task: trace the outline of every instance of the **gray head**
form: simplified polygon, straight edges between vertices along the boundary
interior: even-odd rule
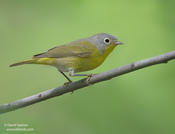
[[[88,38],[89,41],[95,45],[98,49],[101,55],[102,54],[103,54],[105,50],[111,46],[115,47],[115,46],[123,44],[122,42],[118,41],[118,40],[115,36],[105,33],[100,33],[95,35],[94,35]]]

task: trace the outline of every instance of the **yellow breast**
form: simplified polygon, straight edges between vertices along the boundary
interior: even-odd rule
[[[115,47],[113,44],[112,46],[108,47],[106,47],[106,49],[103,54],[100,54],[98,50],[95,50],[92,54],[91,56],[87,57],[81,57],[75,56],[60,58],[39,58],[36,63],[38,64],[42,64],[51,65],[56,67],[64,72],[68,72],[71,68],[72,69],[76,72],[81,72],[90,70],[94,69],[103,63],[106,58],[112,51]]]
[[[103,54],[101,55],[98,50],[94,51],[92,55],[88,57],[79,57],[75,56],[62,58],[58,58],[57,61],[56,67],[60,69],[65,72],[68,72],[70,68],[74,70],[76,72],[81,72],[90,70],[94,69],[103,63],[107,56],[111,53],[115,46],[113,46],[108,48],[107,48]]]

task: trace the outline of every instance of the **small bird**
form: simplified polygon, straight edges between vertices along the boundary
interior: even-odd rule
[[[28,60],[27,60],[13,64],[10,65],[10,67],[26,64],[37,64],[50,65],[56,67],[61,74],[70,82],[72,82],[70,79],[64,72],[68,72],[70,76],[87,76],[91,78],[92,74],[75,74],[78,72],[82,72],[94,69],[103,63],[106,58],[113,50],[117,45],[119,45],[123,44],[122,42],[118,41],[118,39],[112,35],[104,33],[100,33],[87,38],[81,39],[67,44],[61,45],[55,47],[50,49],[46,52],[34,55],[32,59]]]

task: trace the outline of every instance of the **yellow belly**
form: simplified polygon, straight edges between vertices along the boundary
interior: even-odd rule
[[[102,56],[101,58],[100,56],[98,57],[94,57],[96,58],[92,57],[85,58],[77,57],[72,57],[60,58],[56,60],[56,64],[55,65],[56,67],[64,72],[68,72],[71,68],[72,69],[76,72],[81,72],[91,70],[97,67],[102,63],[103,63],[104,60]]]
[[[103,63],[106,58],[114,48],[116,46],[112,47],[111,47],[107,50],[101,55],[98,51],[95,51],[91,56],[87,57],[80,57],[76,56],[60,58],[40,58],[36,60],[38,61],[34,63],[40,64],[44,64],[54,66],[60,70],[64,72],[67,72],[71,70],[72,69],[76,72],[81,72],[90,70],[94,69]]]
[[[94,69],[103,63],[106,58],[114,48],[116,46],[112,47],[111,47],[107,50],[101,55],[98,51],[94,52],[91,56],[83,58],[81,57],[76,57],[78,56],[72,57],[58,58],[56,61],[56,62],[55,66],[64,72],[68,72],[71,68],[72,69],[76,72],[80,72],[87,71]]]

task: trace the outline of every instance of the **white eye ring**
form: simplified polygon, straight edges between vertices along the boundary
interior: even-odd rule
[[[106,44],[110,44],[110,39],[108,38],[104,38],[104,43]]]

